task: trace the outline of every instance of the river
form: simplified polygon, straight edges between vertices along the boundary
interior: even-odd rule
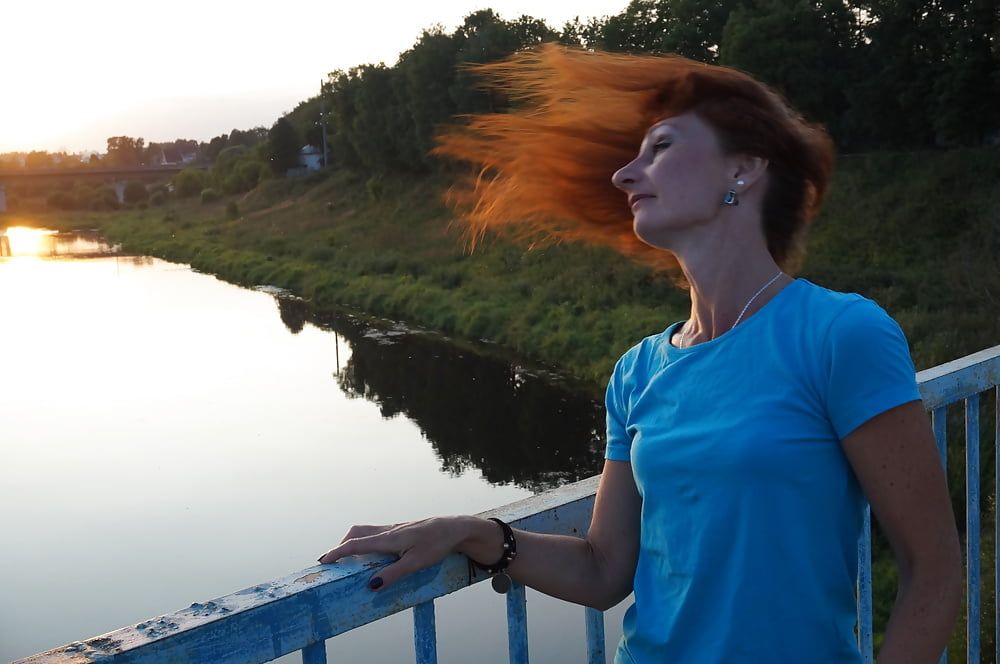
[[[183,266],[147,257],[124,256],[96,237],[12,230],[0,248],[0,527],[4,543],[0,550],[0,661],[7,661],[105,632],[309,567],[355,523],[390,523],[438,514],[474,513],[600,472],[604,445],[603,407],[577,386],[504,357],[488,348],[457,344],[435,335],[344,313],[317,315],[306,303],[267,288],[244,289]],[[440,662],[506,662],[505,602],[484,583],[436,602]],[[585,661],[583,609],[528,590],[529,648],[535,662]],[[331,661],[413,662],[411,614],[404,612],[328,641]],[[618,641],[626,602],[605,614],[609,650]]]

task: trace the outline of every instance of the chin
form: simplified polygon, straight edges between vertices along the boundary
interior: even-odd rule
[[[642,220],[638,217],[633,218],[633,233],[640,241],[654,248],[666,250],[670,250],[673,243],[671,240],[676,237],[679,228],[664,220],[650,221],[652,220]]]

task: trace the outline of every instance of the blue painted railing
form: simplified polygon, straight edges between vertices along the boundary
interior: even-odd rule
[[[326,640],[365,624],[413,608],[415,661],[420,664],[437,662],[434,599],[469,586],[467,561],[456,554],[432,567],[403,579],[384,591],[373,595],[366,586],[372,570],[392,561],[378,556],[352,557],[331,565],[316,567],[128,627],[20,660],[21,664],[110,662],[212,662],[227,663],[264,662],[300,650],[304,664],[326,663]],[[993,388],[1000,412],[1000,346],[921,372],[917,376],[925,406],[931,413],[942,462],[946,462],[946,407],[963,400],[965,407],[967,451],[967,662],[980,662],[979,402],[981,394]],[[594,477],[481,514],[502,518],[518,528],[547,533],[584,536],[589,525],[599,477]],[[859,644],[866,663],[873,662],[870,510],[866,509],[864,534],[859,544],[858,606]],[[528,663],[525,588],[516,583],[507,595],[509,660],[514,664]],[[584,608],[589,664],[605,663],[604,614],[596,609]],[[996,424],[995,447],[1000,443],[1000,423]],[[996,644],[1000,644],[1000,624],[998,620]]]

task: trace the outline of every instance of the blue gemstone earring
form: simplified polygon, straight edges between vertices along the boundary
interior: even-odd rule
[[[739,202],[736,190],[731,188],[727,193],[722,202],[727,205],[735,206],[739,205]],[[744,182],[742,179],[737,181],[736,186],[744,186]]]

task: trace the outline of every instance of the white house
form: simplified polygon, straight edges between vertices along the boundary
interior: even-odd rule
[[[310,145],[306,145],[299,150],[299,163],[309,171],[320,170],[323,166],[323,152],[321,148]]]

